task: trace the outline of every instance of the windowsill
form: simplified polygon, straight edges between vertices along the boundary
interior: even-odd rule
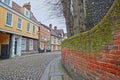
[[[12,25],[5,24],[5,26],[10,27],[12,27]]]
[[[23,31],[22,30],[22,29],[17,28],[17,30]]]
[[[26,51],[26,49],[22,50],[21,48],[22,51]]]
[[[34,35],[36,35],[36,33],[31,33]]]
[[[28,51],[33,51],[33,49],[32,49]]]
[[[30,34],[30,31],[26,31],[26,32]]]

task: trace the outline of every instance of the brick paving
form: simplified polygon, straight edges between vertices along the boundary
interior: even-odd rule
[[[50,53],[34,54],[25,56],[13,58],[13,59],[4,60],[0,60],[0,80],[40,80],[41,77],[44,71],[47,66],[53,59],[58,57],[60,56],[60,52],[52,52],[54,53]]]

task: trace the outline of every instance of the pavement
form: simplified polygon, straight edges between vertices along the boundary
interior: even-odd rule
[[[41,80],[72,80],[72,79],[67,73],[63,67],[61,61],[61,57],[57,58],[50,62],[43,74],[41,78]]]

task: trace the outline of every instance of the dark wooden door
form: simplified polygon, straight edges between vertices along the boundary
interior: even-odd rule
[[[16,56],[17,52],[17,40],[15,40],[15,43],[14,48],[15,46],[14,53]]]
[[[7,44],[2,44],[1,47],[1,53],[0,57],[1,59],[5,59],[9,58],[10,55],[9,50],[9,45]]]

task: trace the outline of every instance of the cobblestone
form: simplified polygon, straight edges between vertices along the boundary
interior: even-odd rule
[[[0,80],[40,80],[41,77],[45,69],[49,63],[51,61],[55,58],[59,57],[60,56],[60,52],[54,52],[52,53],[48,53],[38,54],[34,54],[20,57],[12,58],[14,59],[2,60],[0,62]]]

